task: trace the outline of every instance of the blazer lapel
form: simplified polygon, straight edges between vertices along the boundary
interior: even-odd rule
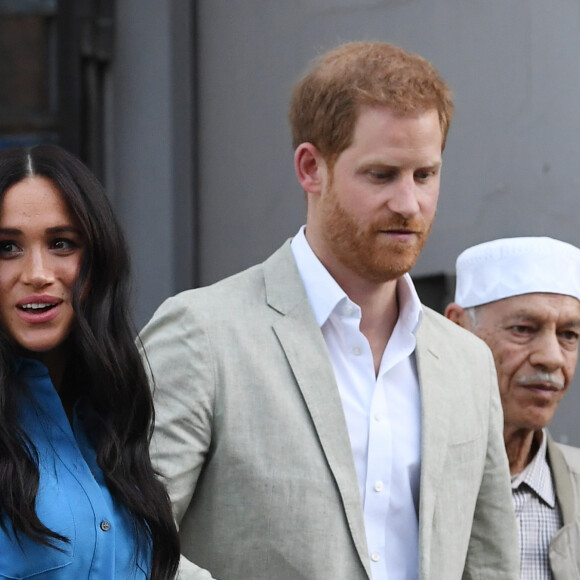
[[[547,452],[557,498],[563,521],[563,526],[553,537],[550,542],[549,551],[550,566],[555,580],[570,580],[577,579],[580,571],[580,562],[576,561],[577,547],[580,543],[580,523],[575,520],[576,514],[576,503],[573,486],[564,456],[547,431]]]
[[[448,442],[449,428],[452,416],[451,402],[449,396],[449,390],[454,381],[449,368],[443,364],[437,353],[437,347],[429,337],[430,320],[425,316],[417,335],[416,360],[421,393],[422,409],[422,446],[421,469],[419,522],[419,561],[420,579],[430,578],[430,559],[434,512],[436,501],[436,491],[439,487]]]
[[[566,462],[561,450],[556,445],[546,430],[547,442],[547,452],[557,498],[561,510],[564,526],[573,522],[576,514],[574,492]]]
[[[343,408],[331,363],[323,337],[307,297],[288,242],[264,264],[264,272],[268,304],[283,315],[273,326],[275,332],[285,353],[309,412],[321,445],[340,493],[354,543],[367,574],[371,577],[361,499]]]

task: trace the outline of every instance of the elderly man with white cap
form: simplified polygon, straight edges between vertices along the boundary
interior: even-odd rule
[[[476,334],[486,342],[494,354],[504,414],[504,439],[511,472],[514,507],[519,524],[521,568],[521,579],[579,580],[580,573],[580,449],[554,443],[546,429],[571,382],[576,368],[580,330],[580,249],[567,243],[546,237],[522,237],[490,241],[467,249],[457,259],[455,301],[448,306],[445,313],[447,317]]]

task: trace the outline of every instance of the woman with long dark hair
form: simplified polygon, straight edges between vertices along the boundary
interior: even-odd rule
[[[125,241],[101,185],[81,161],[57,146],[50,145],[0,151],[0,578],[84,579],[121,580],[137,579],[168,580],[175,576],[179,558],[178,539],[167,494],[151,466],[148,449],[153,419],[153,405],[147,375],[133,339],[135,335],[129,316],[129,261]]]

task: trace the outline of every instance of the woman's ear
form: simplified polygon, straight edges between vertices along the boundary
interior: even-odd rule
[[[327,167],[322,156],[316,147],[311,143],[306,142],[299,145],[296,149],[294,159],[295,171],[299,182],[306,193],[313,194],[317,194],[322,191],[326,176],[326,171]]]

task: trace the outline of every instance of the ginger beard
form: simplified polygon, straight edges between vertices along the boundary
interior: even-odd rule
[[[430,233],[433,223],[420,217],[409,219],[393,214],[389,217],[378,218],[367,224],[358,223],[341,204],[331,182],[324,200],[320,206],[323,235],[327,246],[342,264],[362,278],[377,283],[387,282],[398,278],[409,271],[414,265]],[[393,230],[413,232],[412,239],[400,240],[394,239],[384,232]]]

